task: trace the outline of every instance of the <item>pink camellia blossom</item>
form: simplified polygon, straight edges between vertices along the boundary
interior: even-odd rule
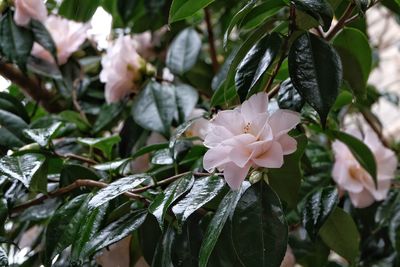
[[[280,266],[281,267],[294,267],[296,264],[296,260],[294,255],[290,246],[287,246],[287,249],[283,260]]]
[[[105,90],[105,98],[108,103],[117,102],[123,98],[136,90],[136,81],[141,79],[140,69],[145,65],[145,62],[137,52],[135,46],[135,41],[129,36],[120,36],[113,45],[108,48],[107,53],[102,59],[102,66],[103,68],[100,74],[100,80],[104,83],[106,83]]]
[[[86,32],[90,26],[86,24],[79,23],[69,20],[54,15],[50,15],[44,23],[45,26],[51,35],[56,45],[58,62],[60,65],[65,64],[70,56],[79,49],[87,37]],[[49,62],[54,63],[54,60],[51,54],[39,44],[35,43],[32,51],[32,55],[39,58]]]
[[[14,20],[17,25],[21,26],[25,26],[29,24],[32,18],[33,19],[43,22],[46,18],[48,13],[45,5],[43,0],[15,0],[14,3],[15,7]]]
[[[363,134],[357,129],[350,129],[345,131],[363,141],[370,149],[374,155],[377,165],[377,189],[371,176],[359,163],[345,144],[339,141],[335,141],[332,146],[335,157],[335,162],[332,171],[332,177],[338,185],[340,190],[347,191],[352,202],[355,207],[362,208],[369,206],[375,201],[380,201],[386,198],[397,166],[397,159],[393,151],[383,146],[376,134],[370,128],[366,128]]]
[[[246,177],[251,167],[280,168],[283,164],[285,155],[293,153],[297,148],[297,141],[286,133],[293,129],[300,121],[300,114],[289,110],[278,110],[270,115],[268,111],[268,97],[266,93],[259,93],[252,96],[240,106],[232,110],[223,111],[218,113],[216,117],[210,122],[210,129],[205,138],[204,145],[209,148],[203,159],[204,168],[209,172],[216,168],[221,171],[224,171],[224,177],[230,187],[235,190],[239,188]]]
[[[202,117],[206,111],[203,109],[195,108],[192,112],[188,118],[189,120],[191,119],[195,119],[195,120],[191,126],[190,126],[186,132],[186,135],[190,137],[194,137],[192,136],[198,137],[203,140],[204,140],[209,130],[210,125],[210,121]]]

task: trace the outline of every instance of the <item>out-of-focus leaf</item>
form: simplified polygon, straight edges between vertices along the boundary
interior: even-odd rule
[[[63,1],[59,9],[59,15],[60,15],[72,20],[85,22],[89,20],[93,15],[97,9],[100,4],[100,0],[63,0]]]
[[[343,257],[347,260],[352,263],[354,262],[359,253],[359,248],[360,236],[356,225],[351,216],[340,208],[336,208],[331,214],[321,228],[319,233],[323,241],[334,251]]]
[[[136,175],[132,175],[127,177],[121,178],[111,183],[106,187],[99,190],[96,194],[90,201],[88,205],[90,209],[98,207],[107,202],[119,196],[128,191],[133,189],[142,183],[146,180],[151,178],[150,176],[143,174],[138,174]]]
[[[78,141],[79,143],[87,145],[91,147],[96,148],[102,151],[106,157],[110,159],[112,155],[112,153],[113,147],[121,141],[121,139],[119,135],[113,135],[113,136],[97,138],[79,138]]]
[[[5,199],[1,198],[0,199],[0,225],[4,225],[4,224],[6,220],[8,215],[8,211],[7,202]],[[2,227],[1,226],[0,231],[2,231]]]
[[[138,0],[128,0],[130,1],[122,0],[117,0],[117,6],[118,12],[125,24],[126,23],[132,19],[135,13],[135,10],[137,13],[139,6],[140,8],[140,1]]]
[[[0,110],[0,125],[1,127],[6,129],[7,130],[17,138],[23,141],[25,137],[23,133],[23,130],[27,128],[28,126],[26,122],[21,118],[16,115],[4,110]]]
[[[138,211],[133,211],[127,214],[116,221],[113,222],[100,231],[87,243],[85,245],[82,252],[82,256],[88,256],[101,249],[119,241],[127,236],[140,227],[145,220],[147,215],[147,211],[140,210]]]
[[[241,101],[245,101],[246,97],[251,90],[259,80],[261,77],[272,64],[280,49],[282,41],[278,33],[273,33],[264,37],[257,42],[250,50],[241,62],[238,67],[235,77],[235,81],[237,92],[241,100]]]
[[[61,122],[56,122],[48,128],[32,129],[26,129],[23,131],[26,135],[28,137],[39,144],[40,146],[45,147],[46,147],[55,135],[60,128],[62,124]]]
[[[75,124],[77,128],[81,131],[86,132],[91,128],[91,126],[88,122],[83,119],[79,113],[71,110],[66,110],[57,115],[59,115],[60,116],[62,121]]]
[[[101,107],[101,110],[93,126],[92,132],[95,134],[102,131],[107,128],[110,127],[118,122],[118,118],[122,112],[125,106],[120,103],[113,103],[111,104],[106,104]]]
[[[179,121],[182,122],[188,119],[188,118],[192,112],[198,100],[199,96],[197,92],[193,87],[186,85],[180,85],[175,87],[176,105],[177,105],[178,115]]]
[[[397,205],[400,203],[400,192],[390,192],[388,196],[383,202],[377,209],[375,215],[375,223],[376,223],[380,226],[385,226],[391,221],[389,220],[393,220],[393,214],[395,214],[398,210],[400,213],[400,206]]]
[[[178,34],[178,35],[173,41],[171,45],[168,50],[167,55],[166,62],[167,66],[173,73],[181,75],[190,70],[194,66],[197,61],[198,56],[200,52],[201,46],[201,40],[198,34],[195,30],[191,28],[187,28]]]
[[[256,266],[275,267],[280,266],[286,251],[288,235],[288,229],[279,199],[269,186],[262,180],[247,189],[237,204],[232,220],[232,240],[238,257],[243,266]]]
[[[337,35],[333,41],[333,45],[340,56],[343,67],[343,77],[349,84],[356,95],[361,97],[365,96],[367,82],[372,64],[372,51],[367,38],[364,33],[354,28],[345,28]]]
[[[20,117],[21,118],[27,123],[31,122],[30,121],[30,118],[23,104],[15,97],[8,93],[2,92],[0,92],[0,108],[1,110],[5,110]]]
[[[150,204],[149,208],[149,212],[153,214],[156,218],[158,222],[162,231],[164,228],[164,220],[165,214],[172,203],[173,203],[184,194],[192,187],[194,183],[194,179],[193,174],[189,174],[184,176],[167,187],[163,192],[159,193],[152,203]]]
[[[344,132],[336,131],[332,131],[334,137],[345,144],[349,149],[353,155],[365,170],[369,173],[376,184],[377,182],[377,167],[374,155],[366,144],[357,138],[351,135]]]
[[[304,227],[305,227],[310,237],[314,239],[318,233],[322,225],[323,225],[335,208],[338,202],[338,192],[336,188],[332,187],[328,187],[326,188],[322,188],[317,191],[311,195],[307,197],[303,211],[302,217]]]
[[[33,33],[34,41],[41,45],[44,48],[51,53],[56,61],[57,61],[57,50],[56,45],[52,37],[44,25],[39,21],[32,19],[30,25]]]
[[[198,11],[204,8],[214,1],[215,0],[173,0],[172,3],[170,10],[169,19],[169,23],[172,23],[177,21],[182,20],[193,15]]]
[[[296,7],[297,8],[303,11],[311,16],[317,20],[322,26],[324,30],[324,31],[328,31],[331,25],[332,20],[334,15],[333,12],[332,8],[326,0],[295,0],[293,1]]]
[[[0,246],[0,266],[8,267],[9,265],[8,259],[6,251],[2,248]]]
[[[191,190],[183,199],[173,206],[172,210],[181,224],[183,224],[191,214],[213,199],[221,190],[225,184],[224,180],[218,176],[211,176],[203,177],[196,179]]]
[[[342,68],[339,56],[330,44],[318,37],[310,33],[306,32],[298,37],[293,43],[289,53],[288,61],[290,78],[295,88],[314,109],[318,112],[322,124],[325,125],[328,114],[337,97],[342,80]]]
[[[174,88],[172,86],[154,82],[150,82],[141,93],[136,100],[132,109],[132,115],[136,123],[146,129],[159,132],[167,136],[169,135],[171,123],[176,111],[176,105]]]
[[[390,241],[391,239],[392,244],[395,249],[395,251],[399,251],[400,249],[400,209],[397,209],[395,214],[393,215],[389,224],[388,230]]]

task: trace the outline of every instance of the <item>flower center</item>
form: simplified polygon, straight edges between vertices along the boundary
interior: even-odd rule
[[[244,133],[246,133],[246,134],[250,132],[251,124],[249,121],[245,126],[244,129]]]
[[[360,181],[364,179],[366,174],[363,168],[362,168],[358,166],[352,166],[349,168],[349,172],[350,176],[352,179]]]

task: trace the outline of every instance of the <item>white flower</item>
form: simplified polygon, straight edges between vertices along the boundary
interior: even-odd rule
[[[33,19],[43,22],[46,18],[48,13],[45,5],[43,0],[15,0],[14,4],[15,6],[14,20],[16,24],[20,26],[24,26],[28,25],[32,18]]]

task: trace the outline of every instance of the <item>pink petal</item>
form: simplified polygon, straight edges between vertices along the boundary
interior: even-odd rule
[[[261,167],[272,168],[278,168],[282,167],[283,163],[283,153],[282,148],[278,142],[273,142],[270,148],[266,151],[260,156],[256,158],[253,158],[252,161],[257,165]]]
[[[229,155],[230,160],[234,163],[241,168],[242,168],[246,165],[247,165],[250,159],[251,155],[252,154],[250,150],[243,146],[235,146],[231,151]]]
[[[290,154],[296,151],[297,147],[297,141],[293,138],[291,137],[287,134],[283,134],[278,138],[277,142],[280,143],[281,146],[283,150],[283,154],[286,155]]]
[[[233,137],[233,134],[228,130],[225,127],[221,126],[212,125],[211,127],[210,125],[210,129],[206,136],[204,141],[204,145],[209,148],[211,148],[217,146],[223,142]]]
[[[31,17],[27,14],[21,10],[17,8],[14,14],[14,19],[15,23],[19,26],[24,26],[28,25],[31,19]]]
[[[224,177],[227,183],[233,191],[234,190],[238,190],[245,179],[248,173],[250,168],[250,164],[247,165],[242,168],[238,167],[236,164],[229,162],[224,165]]]
[[[350,175],[349,170],[349,166],[347,163],[340,160],[336,160],[333,167],[332,172],[332,176],[333,178],[340,187],[347,191],[355,193],[358,193],[362,191],[364,187],[363,188],[363,183],[357,179],[355,179]]]
[[[226,128],[228,130],[234,135],[238,135],[243,133],[244,131],[244,121],[240,113],[236,110],[225,110],[227,111],[223,111],[219,112],[212,122],[213,125],[221,126]]]
[[[363,192],[355,193],[349,192],[349,196],[354,206],[358,208],[364,208],[370,206],[375,200],[373,196],[366,190],[361,191]]]
[[[263,113],[268,114],[268,96],[266,93],[262,92],[251,96],[248,100],[243,102],[241,106],[241,112],[244,117],[246,121],[251,121],[255,118],[253,117],[256,116],[260,113]]]
[[[280,109],[281,110],[278,110],[270,116],[269,123],[271,127],[275,137],[277,137],[282,134],[289,132],[292,129],[298,124],[300,123],[300,117],[299,113],[288,110],[284,110]]]
[[[204,156],[203,161],[203,165],[204,169],[210,172],[213,169],[221,166],[229,161],[229,154],[232,148],[223,146],[217,146],[219,147],[212,148],[207,151]]]

